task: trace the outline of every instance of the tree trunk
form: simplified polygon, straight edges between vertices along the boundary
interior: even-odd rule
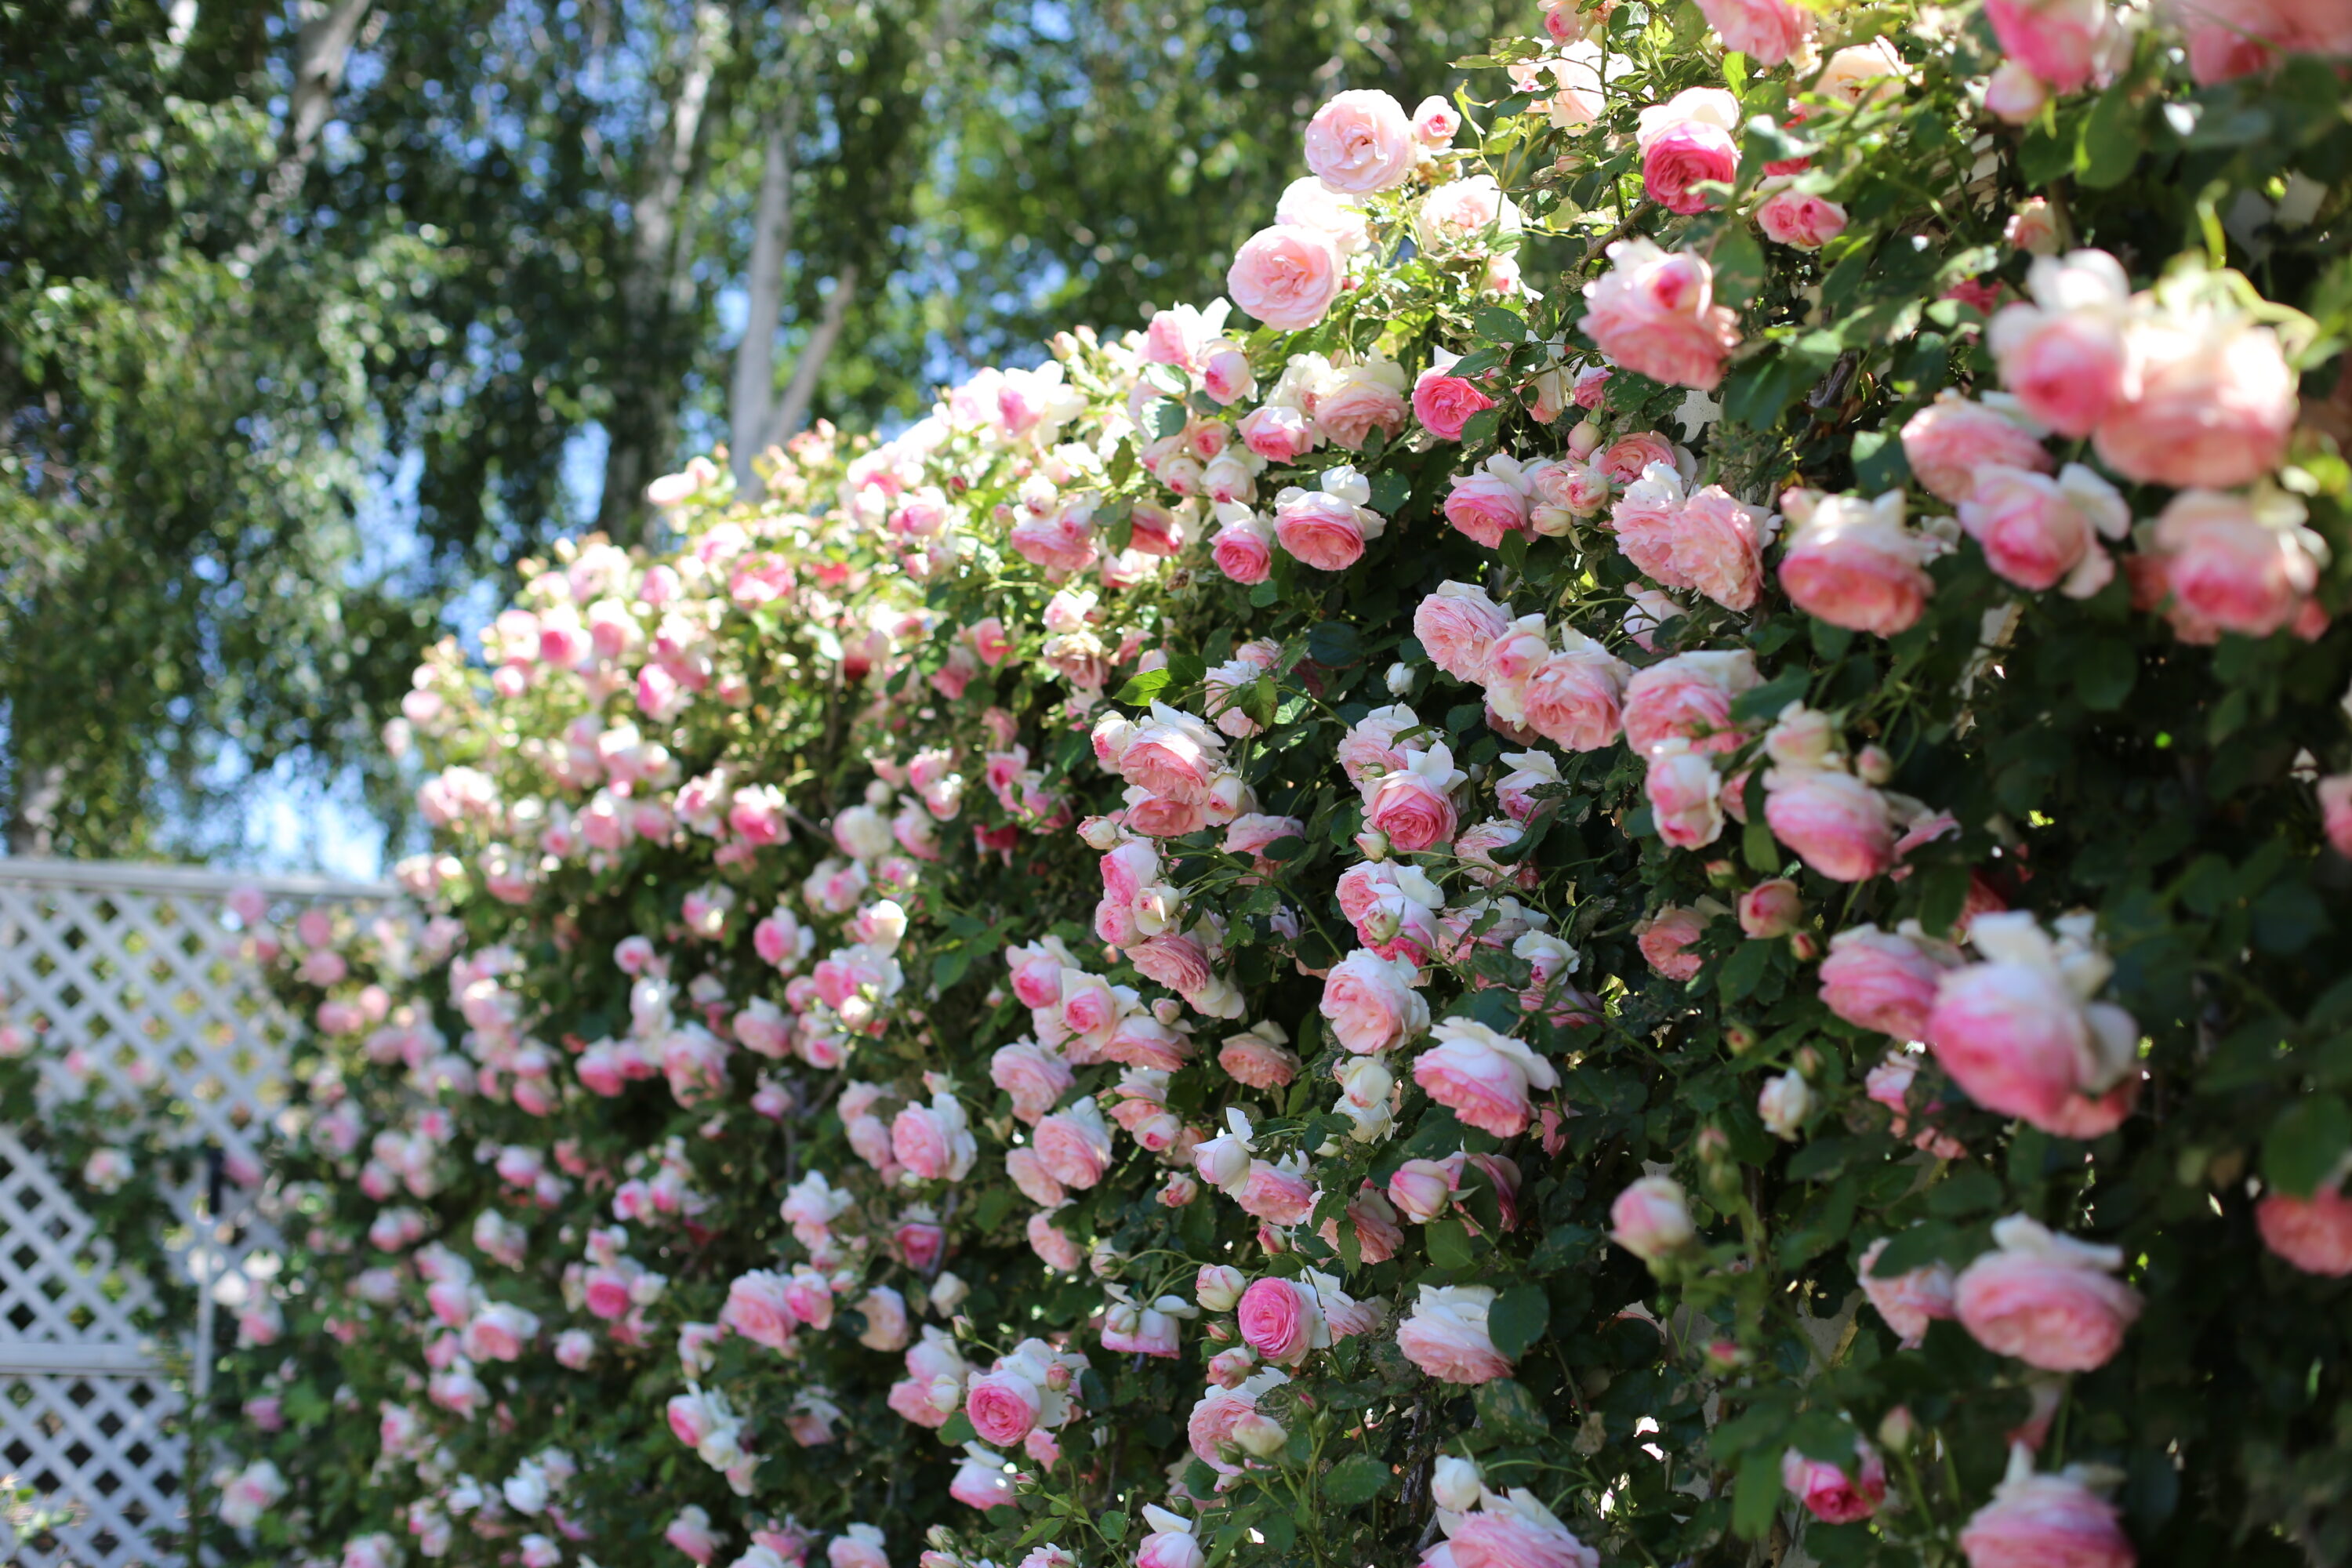
[[[271,244],[276,216],[294,197],[318,150],[320,134],[333,112],[334,97],[373,0],[334,0],[327,6],[306,5],[307,17],[295,37],[291,67],[293,80],[281,153],[266,183],[256,210],[256,237],[247,247],[248,254]]]
[[[859,279],[859,265],[853,261],[843,268],[824,302],[818,323],[795,363],[793,375],[777,406],[761,448],[782,442],[797,432],[808,414],[822,370],[839,338]]]
[[[747,314],[743,337],[737,352],[730,393],[730,456],[740,498],[758,500],[764,489],[751,462],[764,449],[774,406],[774,336],[781,310],[785,258],[789,251],[793,224],[791,153],[797,103],[790,97],[768,127],[761,181],[754,216],[753,242],[746,289]]]
[[[45,857],[53,854],[58,811],[62,804],[66,770],[61,764],[26,763],[20,745],[14,770],[15,808],[10,816],[6,834],[9,851],[14,856]]]
[[[598,523],[616,542],[632,542],[641,534],[645,488],[667,461],[675,438],[677,348],[671,325],[681,291],[690,304],[690,279],[682,279],[688,248],[681,241],[681,211],[686,202],[727,18],[723,6],[707,0],[695,8],[693,27],[677,88],[649,163],[644,189],[633,208],[631,259],[620,289],[626,353],[606,426],[608,443]]]

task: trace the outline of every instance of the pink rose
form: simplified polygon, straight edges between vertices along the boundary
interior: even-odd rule
[[[1720,382],[1726,357],[1739,341],[1737,314],[1712,301],[1712,269],[1705,258],[1690,253],[1668,254],[1645,238],[1615,241],[1609,248],[1613,270],[1583,287],[1589,308],[1581,328],[1602,353],[1622,366],[1662,382],[1711,392]]]
[[[1714,842],[1724,829],[1724,814],[1720,799],[1721,779],[1708,757],[1690,751],[1685,742],[1669,742],[1652,755],[1643,787],[1658,833],[1664,842],[1678,848],[1696,849]]]
[[[1977,476],[1987,468],[2002,468],[2048,473],[2054,464],[2037,436],[2016,419],[1981,403],[1967,401],[1949,389],[1904,425],[1901,434],[1908,464],[1922,484],[1938,498],[1956,504],[1972,498]]]
[[[1557,1069],[1521,1042],[1470,1019],[1450,1018],[1437,1022],[1431,1032],[1437,1043],[1413,1061],[1413,1078],[1433,1100],[1453,1110],[1462,1122],[1505,1138],[1524,1131],[1532,1115],[1529,1090],[1557,1088]]]
[[[1737,915],[1744,934],[1752,939],[1768,939],[1782,936],[1797,929],[1803,918],[1803,907],[1796,882],[1785,878],[1775,878],[1759,883],[1743,892],[1738,903]]]
[[[1846,1021],[1906,1040],[1917,1039],[1925,1034],[1945,968],[1911,938],[1864,925],[1843,930],[1831,939],[1831,951],[1820,972],[1822,999],[1831,1011]]]
[[[1240,507],[1234,509],[1242,514],[1223,521],[1212,544],[1212,558],[1220,572],[1233,582],[1252,585],[1265,581],[1271,571],[1270,533],[1264,522]]]
[[[1386,91],[1358,89],[1338,93],[1317,111],[1305,132],[1305,157],[1309,169],[1330,189],[1354,195],[1389,189],[1405,181],[1419,160],[1421,150],[1412,124],[1397,100]],[[1236,296],[1236,300],[1254,314],[1260,313]]]
[[[1013,1098],[1014,1116],[1025,1124],[1034,1124],[1073,1084],[1074,1077],[1065,1059],[1025,1039],[999,1048],[991,1058],[991,1081]]]
[[[1415,609],[1413,633],[1433,663],[1456,679],[1482,685],[1486,679],[1487,657],[1492,644],[1509,627],[1509,617],[1478,586],[1446,581]]]
[[[2077,438],[2091,434],[2125,396],[2129,359],[2125,330],[2131,299],[2128,279],[2118,261],[2103,251],[2084,248],[2061,258],[2041,256],[2030,267],[2028,283],[2033,300],[2008,305],[1994,314],[1987,329],[1987,342],[1995,354],[2002,383],[2030,416],[2062,435]]]
[[[1705,917],[1694,910],[1668,906],[1635,927],[1638,947],[1646,962],[1663,977],[1679,983],[1695,978],[1705,961],[1695,946],[1706,924]]]
[[[1959,1542],[1969,1568],[2135,1568],[2137,1553],[2117,1522],[2117,1510],[2067,1476],[2026,1474],[2002,1482],[1990,1501],[1975,1512],[1960,1532]]]
[[[1966,1094],[1989,1110],[2021,1118],[2041,1130],[2070,1137],[2096,1136],[2118,1121],[2137,1090],[2137,1025],[2121,1009],[2104,1005],[2086,1006],[2057,964],[2012,955],[1945,973],[1924,1037],[1941,1065]],[[2032,922],[2030,915],[1978,916],[1970,931],[1983,947],[1985,931],[1995,922]],[[2084,1101],[2101,1095],[2096,1108]]]
[[[2074,92],[2089,82],[2111,28],[2105,0],[1986,0],[1985,14],[2004,53],[2059,93]]]
[[[1549,741],[1574,752],[1595,752],[1613,743],[1622,730],[1621,705],[1631,669],[1591,640],[1580,638],[1579,645],[1551,655],[1527,676],[1519,689],[1519,704],[1527,724]]]
[[[2352,1275],[2352,1201],[2337,1191],[2323,1187],[2305,1199],[2277,1192],[2267,1194],[2255,1206],[2255,1219],[2264,1243],[2273,1253],[2305,1273],[2332,1278]]]
[[[2129,508],[2107,482],[2079,464],[2068,464],[2060,478],[2012,469],[1991,469],[1979,475],[1973,498],[1959,504],[1957,514],[1963,528],[1983,548],[1988,565],[2003,580],[2040,592],[2065,581],[2069,596],[2087,596],[2113,578],[2114,565],[2098,542],[2101,535],[2120,540],[2130,529]]]
[[[2190,489],[2176,495],[2158,517],[2150,542],[2151,552],[2163,563],[2164,581],[2179,608],[2200,622],[2254,637],[2267,636],[2294,623],[2317,584],[2317,563],[2293,526],[2301,510],[2272,519],[2258,513],[2250,497]]]
[[[1252,1031],[1230,1037],[1223,1041],[1218,1057],[1219,1066],[1231,1077],[1252,1089],[1271,1089],[1286,1085],[1294,1079],[1301,1065],[1299,1058],[1278,1042]]]
[[[2091,1372],[2111,1360],[2143,1306],[2139,1294],[2113,1276],[2124,1261],[2120,1248],[2090,1245],[2051,1231],[2021,1215],[1995,1224],[1996,1250],[1980,1255],[1961,1272],[1956,1283],[1955,1304],[1961,1325],[1986,1349],[2047,1372]]]
[[[1340,291],[1344,264],[1329,237],[1309,229],[1280,225],[1258,232],[1243,244],[1227,274],[1227,293],[1240,309],[1278,331],[1298,331],[1319,323]]]
[[[1696,1231],[1683,1188],[1670,1177],[1661,1175],[1644,1177],[1630,1184],[1612,1204],[1612,1238],[1625,1250],[1648,1262],[1655,1262],[1681,1251],[1696,1240]]]
[[[1396,1347],[1419,1368],[1444,1383],[1474,1385],[1510,1375],[1513,1364],[1495,1348],[1488,1328],[1488,1315],[1497,1292],[1486,1286],[1422,1286],[1411,1315],[1398,1327]]]
[[[1009,538],[1015,551],[1031,562],[1048,570],[1067,573],[1083,571],[1097,559],[1097,552],[1089,514],[1073,509],[1045,517],[1024,517],[1011,529]]]
[[[1813,194],[1785,188],[1769,196],[1757,210],[1756,219],[1768,239],[1801,249],[1817,249],[1844,231],[1849,216],[1842,205]]]
[[[1310,405],[1317,426],[1331,442],[1351,451],[1360,451],[1375,427],[1391,440],[1402,432],[1410,416],[1402,370],[1384,359],[1335,370],[1329,378],[1317,385]]]
[[[1129,960],[1144,977],[1186,995],[1206,989],[1213,982],[1213,971],[1205,952],[1192,937],[1172,932],[1163,932],[1134,945],[1129,953]]]
[[[1297,490],[1276,505],[1274,536],[1293,557],[1321,571],[1339,571],[1352,565],[1363,556],[1367,533],[1358,508],[1341,498],[1318,490]]]
[[[1466,378],[1446,374],[1433,367],[1421,374],[1414,384],[1412,405],[1416,418],[1430,431],[1446,440],[1459,440],[1465,425],[1474,414],[1496,406],[1495,400]]]
[[[1002,1370],[972,1377],[966,1391],[965,1413],[981,1441],[1000,1448],[1018,1445],[1034,1426],[1043,1410],[1044,1394],[1034,1381],[1019,1372]]]
[[[1857,882],[1883,874],[1893,866],[1895,836],[1891,815],[1884,796],[1853,775],[1835,771],[1776,769],[1767,774],[1766,818],[1775,837],[1799,854],[1812,869],[1836,881]]]
[[[1807,490],[1789,490],[1782,501],[1794,527],[1779,571],[1781,584],[1798,608],[1832,625],[1885,637],[1894,636],[1916,624],[1934,586],[1921,564],[1930,547],[1926,537],[1903,526],[1904,496],[1897,490],[1871,502],[1846,496],[1818,497]]]
[[[1730,610],[1744,611],[1755,605],[1761,583],[1762,510],[1741,503],[1720,487],[1710,485],[1689,496],[1673,524],[1672,549],[1675,574],[1685,584]]]
[[[1526,531],[1529,520],[1529,496],[1517,478],[1484,468],[1474,473],[1454,477],[1443,510],[1447,521],[1462,532],[1487,548],[1496,548],[1507,531]]]
[[[1612,483],[1622,486],[1630,485],[1642,479],[1651,465],[1661,465],[1680,474],[1681,466],[1676,447],[1657,432],[1638,432],[1620,437],[1598,452],[1592,466]]]
[[[1303,409],[1268,405],[1241,418],[1235,429],[1249,450],[1271,463],[1289,464],[1321,444],[1323,434]]]
[[[1402,1046],[1427,1030],[1431,1019],[1426,1002],[1412,986],[1415,966],[1410,960],[1384,958],[1360,948],[1341,960],[1327,975],[1319,1011],[1331,1026],[1333,1037],[1347,1051],[1364,1056]]]
[[[1420,773],[1401,770],[1381,776],[1369,795],[1366,823],[1370,828],[1386,835],[1392,847],[1407,853],[1418,853],[1449,844],[1458,829],[1458,816],[1449,795]]]
[[[1259,1159],[1253,1162],[1236,1203],[1245,1213],[1276,1226],[1297,1225],[1310,1216],[1316,1192],[1303,1176]]]
[[[1783,1452],[1781,1468],[1784,1488],[1797,1496],[1812,1516],[1829,1524],[1845,1524],[1871,1517],[1885,1499],[1887,1488],[1884,1464],[1874,1448],[1857,1438],[1855,1460],[1848,1467],[1811,1458],[1792,1447]]]
[[[1882,1275],[1873,1272],[1890,1238],[1882,1237],[1873,1242],[1860,1258],[1856,1272],[1863,1289],[1875,1310],[1899,1337],[1905,1349],[1916,1349],[1923,1342],[1930,1321],[1956,1316],[1954,1279],[1948,1267],[1938,1260],[1897,1275]]]
[[[2249,483],[2280,465],[2297,414],[2296,381],[2273,329],[2200,312],[2136,320],[2127,335],[2138,388],[2103,419],[2093,437],[2100,458],[2124,477],[2143,482],[2223,489]]]
[[[1627,744],[1644,756],[1663,742],[1679,736],[1701,751],[1722,752],[1738,749],[1741,737],[1732,727],[1729,710],[1735,697],[1762,683],[1750,655],[1744,650],[1699,652],[1677,655],[1633,675],[1624,690],[1623,721]]]
[[[1087,1190],[1099,1183],[1108,1169],[1113,1152],[1109,1131],[1095,1101],[1082,1098],[1067,1110],[1044,1117],[1037,1124],[1032,1141],[1045,1169],[1058,1181],[1074,1189]]]
[[[1322,1324],[1320,1306],[1306,1289],[1291,1279],[1267,1276],[1253,1283],[1238,1300],[1237,1325],[1240,1336],[1267,1362],[1281,1365],[1296,1365],[1314,1345]]]
[[[1424,98],[1413,111],[1412,121],[1414,135],[1424,146],[1436,151],[1450,146],[1463,123],[1458,110],[1445,99],[1433,95]]]
[[[754,1270],[733,1280],[720,1319],[725,1325],[754,1342],[779,1352],[790,1352],[798,1321],[787,1303],[785,1279],[769,1270]]]
[[[2328,775],[2320,779],[2315,785],[2315,795],[2322,812],[2324,832],[2333,848],[2340,855],[2352,858],[2352,773]]]
[[[1722,41],[1725,48],[1747,54],[1767,68],[1781,64],[1801,51],[1814,35],[1814,15],[1791,0],[1696,0],[1697,7]]]
[[[2352,54],[2352,20],[2334,0],[2176,0],[2170,8],[2186,30],[2192,77],[2204,86],[2266,71],[2286,52],[2339,57]]]
[[[1671,212],[1686,216],[1705,211],[1710,200],[1692,188],[1701,183],[1734,184],[1738,167],[1738,150],[1730,131],[1706,121],[1691,120],[1676,123],[1642,140],[1643,185],[1646,195]]]

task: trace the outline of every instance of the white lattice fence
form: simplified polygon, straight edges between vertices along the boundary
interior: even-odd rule
[[[173,1267],[199,1286],[196,1321],[163,1321],[148,1279],[126,1267],[45,1160],[42,1124],[0,1129],[0,1474],[38,1491],[45,1511],[68,1510],[50,1552],[20,1548],[12,1562],[103,1568],[159,1561],[148,1535],[184,1520],[187,1452],[175,1424],[191,1391],[201,1400],[208,1384],[212,1302],[237,1300],[278,1240],[262,1194],[260,1152],[278,1104],[288,1023],[239,961],[224,911],[226,894],[251,880],[180,868],[0,858],[0,1013],[37,1036],[47,1107],[79,1093],[140,1115],[163,1146],[199,1154],[195,1177],[163,1191],[177,1223],[164,1239]],[[312,900],[382,901],[390,889],[314,879],[259,882],[282,913]]]

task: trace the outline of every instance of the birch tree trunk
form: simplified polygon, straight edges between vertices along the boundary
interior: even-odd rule
[[[649,163],[644,188],[633,207],[631,259],[621,286],[630,351],[605,427],[608,441],[598,525],[618,542],[632,542],[641,532],[645,489],[673,445],[676,422],[676,369],[682,358],[673,330],[675,320],[692,298],[682,231],[691,228],[686,211],[706,113],[727,26],[727,10],[713,0],[703,0],[698,6],[675,92]]]
[[[730,454],[739,496],[758,500],[764,488],[752,466],[753,458],[766,447],[774,410],[774,335],[781,311],[785,258],[790,249],[793,226],[792,145],[797,114],[797,98],[789,96],[767,130],[762,174],[754,216],[753,242],[746,287],[747,314],[743,338],[737,351],[730,389]]]

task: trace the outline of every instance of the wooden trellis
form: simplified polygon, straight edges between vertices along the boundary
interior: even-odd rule
[[[162,1322],[149,1280],[125,1266],[45,1159],[42,1127],[0,1127],[0,1478],[35,1489],[45,1512],[68,1512],[47,1555],[19,1546],[12,1562],[103,1568],[160,1561],[148,1534],[184,1522],[188,1451],[175,1424],[190,1395],[205,1396],[211,1358],[191,1352],[211,1338],[214,1303],[241,1300],[278,1242],[267,1191],[220,1179],[222,1171],[257,1170],[270,1121],[282,1104],[285,1043],[292,1026],[236,954],[224,900],[236,886],[259,885],[282,916],[312,900],[385,901],[392,889],[314,879],[257,880],[174,868],[0,858],[0,1016],[37,1033],[49,1106],[64,1092],[63,1063],[70,1052],[91,1096],[144,1118],[165,1147],[189,1151],[198,1176],[163,1190],[177,1223],[164,1240],[174,1268],[197,1287],[195,1321]]]

